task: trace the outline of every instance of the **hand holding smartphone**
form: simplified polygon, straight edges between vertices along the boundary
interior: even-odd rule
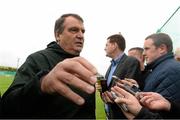
[[[126,84],[120,84],[119,85],[118,80],[121,80],[116,76],[112,76],[114,81],[116,85],[122,88],[130,93],[135,96],[137,92],[140,92],[140,89],[136,86],[133,85],[132,88],[130,85]]]
[[[127,106],[125,105],[127,104],[117,104],[120,108],[127,112],[128,110]],[[112,91],[111,90],[111,94],[114,100],[118,97],[120,96],[116,96],[118,95]]]

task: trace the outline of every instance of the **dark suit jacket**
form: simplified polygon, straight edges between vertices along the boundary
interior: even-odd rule
[[[114,75],[120,78],[121,79],[127,78],[131,78],[135,80],[139,83],[140,78],[141,74],[140,65],[139,61],[135,58],[134,57],[130,57],[125,54],[124,54],[120,60],[113,74]],[[108,105],[110,108],[110,118],[112,119],[125,118],[125,117],[121,111],[121,110],[115,103],[113,104],[108,104]],[[110,65],[107,71],[105,76],[107,80],[110,71],[111,65]],[[114,83],[113,83],[111,79],[110,85],[108,87],[109,91],[110,89]]]

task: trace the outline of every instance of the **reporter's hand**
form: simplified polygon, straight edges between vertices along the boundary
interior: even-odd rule
[[[169,111],[171,106],[170,102],[163,97],[163,96],[158,93],[152,92],[142,92],[138,93],[138,97],[140,95],[144,97],[141,97],[140,102],[146,107],[153,110],[164,110]]]
[[[91,94],[94,92],[95,92],[94,84],[95,84],[97,80],[95,76],[97,73],[97,71],[95,67],[85,59],[81,57],[74,57],[76,58],[66,59],[63,61],[58,63],[48,74],[43,77],[42,78],[41,86],[41,90],[46,93],[52,94],[53,93],[57,93],[69,99],[79,105],[81,105],[85,102],[83,98],[69,88],[68,85],[73,86],[89,94]]]
[[[129,119],[133,119],[140,111],[142,107],[139,102],[137,98],[130,93],[121,88],[117,86],[115,86],[112,88],[110,89],[118,95],[116,96],[120,96],[122,97],[117,97],[115,100],[116,103],[119,104],[126,104],[127,108],[128,108],[128,112],[123,111],[124,115]]]

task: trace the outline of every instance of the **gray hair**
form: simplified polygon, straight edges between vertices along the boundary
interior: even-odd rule
[[[62,33],[64,29],[64,22],[67,17],[71,16],[79,20],[83,23],[84,21],[83,20],[78,14],[68,13],[69,14],[64,14],[59,18],[56,20],[54,28],[54,34],[57,33]]]

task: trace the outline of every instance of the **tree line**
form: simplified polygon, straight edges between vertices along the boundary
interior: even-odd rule
[[[5,66],[0,66],[0,71],[16,71],[17,69],[18,68]]]

